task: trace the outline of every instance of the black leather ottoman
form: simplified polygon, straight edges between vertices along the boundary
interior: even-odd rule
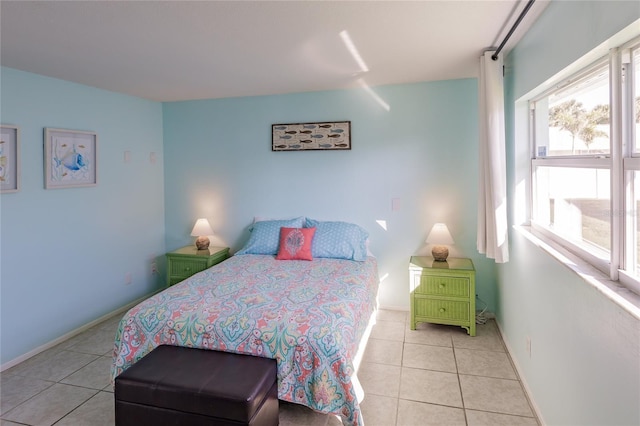
[[[279,414],[277,392],[276,361],[272,359],[216,351],[170,346],[159,346],[121,374],[115,380],[115,418],[117,426],[166,425],[210,426],[235,425],[268,426],[278,425]]]

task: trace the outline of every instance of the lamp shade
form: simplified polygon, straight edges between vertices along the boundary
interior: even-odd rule
[[[437,223],[433,225],[433,226],[426,240],[427,244],[450,245],[454,244],[454,241],[445,223]]]
[[[196,222],[191,233],[191,236],[204,236],[213,235],[214,233],[207,219],[205,218],[199,218]]]

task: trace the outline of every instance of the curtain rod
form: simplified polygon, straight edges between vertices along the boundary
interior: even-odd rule
[[[497,49],[495,53],[491,56],[492,60],[496,61],[500,52],[517,27],[520,23],[531,7],[536,0],[529,0],[527,4],[510,30],[502,42]]]

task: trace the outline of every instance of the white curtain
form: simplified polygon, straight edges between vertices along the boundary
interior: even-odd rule
[[[479,99],[480,149],[478,217],[477,250],[498,263],[508,262],[508,236],[507,213],[504,110],[503,68],[502,59],[492,60],[493,51],[486,51],[480,59]]]

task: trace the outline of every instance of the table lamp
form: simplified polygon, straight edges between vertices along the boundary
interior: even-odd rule
[[[429,244],[434,244],[432,251],[432,255],[435,261],[445,262],[449,253],[448,248],[444,245],[453,245],[454,241],[445,223],[435,223],[433,226],[427,238],[426,242]]]
[[[209,248],[210,242],[208,235],[213,235],[214,233],[207,219],[205,218],[199,218],[196,222],[191,233],[191,236],[197,236],[195,244],[198,250],[205,250]]]

